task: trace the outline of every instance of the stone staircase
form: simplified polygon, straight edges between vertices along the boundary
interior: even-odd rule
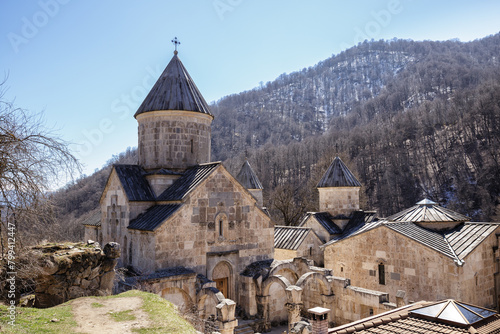
[[[251,324],[254,322],[250,320],[243,320],[239,318],[238,319],[238,325],[234,330],[234,334],[255,334],[255,332],[254,331],[250,325]]]

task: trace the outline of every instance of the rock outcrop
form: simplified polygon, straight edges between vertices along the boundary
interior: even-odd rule
[[[113,242],[106,244],[102,250],[98,243],[90,240],[86,244],[82,243],[47,244],[33,247],[40,255],[38,260],[39,268],[39,273],[36,278],[35,301],[35,307],[44,308],[54,306],[75,298],[86,296],[102,296],[111,294],[115,275],[114,269],[120,255],[120,245]]]

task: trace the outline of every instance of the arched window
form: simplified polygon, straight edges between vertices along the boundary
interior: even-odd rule
[[[385,285],[385,267],[384,263],[379,263],[378,268],[379,280],[379,284],[384,285]]]

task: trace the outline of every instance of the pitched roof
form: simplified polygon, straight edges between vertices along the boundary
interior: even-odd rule
[[[314,217],[319,224],[330,234],[338,234],[342,233],[342,231],[333,221],[333,217],[330,213],[326,212],[310,212],[312,213],[308,213],[304,221],[310,217]]]
[[[181,200],[189,193],[208,177],[213,171],[221,165],[220,161],[213,163],[201,164],[190,168],[178,179],[157,198],[158,201],[176,201]]]
[[[320,181],[317,186],[318,188],[327,187],[361,187],[360,183],[338,156],[333,160],[333,161],[325,173]]]
[[[297,250],[310,232],[314,233],[311,228],[304,227],[288,226],[275,226],[274,231],[274,248],[283,249],[293,250]]]
[[[100,222],[101,217],[101,213],[99,209],[96,209],[95,212],[85,219],[82,223],[82,225],[89,226],[94,226],[98,227],[101,226],[101,220]]]
[[[123,187],[127,197],[131,201],[153,201],[155,198],[154,192],[152,190],[148,182],[144,176],[145,172],[140,166],[136,165],[113,165],[114,168]]]
[[[138,217],[131,221],[128,227],[129,229],[133,229],[145,231],[154,231],[158,227],[175,212],[183,205],[181,204],[170,204],[166,205],[156,205],[150,208],[145,212],[139,215]]]
[[[388,221],[409,222],[463,222],[471,220],[468,217],[438,205],[435,202],[425,199],[416,204],[416,205],[393,215],[387,218]]]
[[[376,333],[381,334],[408,333],[419,333],[436,334],[440,333],[457,334],[462,333],[495,334],[500,333],[500,317],[497,313],[490,310],[485,310],[489,313],[484,313],[483,319],[473,323],[459,323],[450,321],[444,317],[426,317],[418,313],[420,310],[433,307],[436,303],[423,301],[414,304],[408,305],[386,312],[327,330],[329,334],[345,334],[349,333],[366,334]],[[472,308],[480,312],[479,308],[466,304],[453,301],[453,308],[457,305],[466,305],[463,307]],[[473,317],[474,312],[464,311],[469,317]],[[439,302],[448,305],[449,301]],[[456,315],[455,309],[449,309]]]
[[[246,189],[263,189],[262,185],[260,181],[247,160],[245,162],[242,166],[236,178]]]
[[[138,109],[134,116],[135,117],[140,114],[151,111],[162,110],[182,110],[199,112],[213,116],[210,111],[209,106],[199,91],[191,77],[178,57],[176,52],[169,63]]]
[[[423,228],[412,222],[407,222],[395,223],[387,222],[383,225],[414,240],[443,254],[455,260],[457,264],[461,264],[465,257],[473,251],[477,246],[500,226],[500,224],[490,223],[465,223],[461,224],[452,230],[444,232],[435,231]]]
[[[384,225],[388,228],[414,240],[435,250],[451,258],[456,259],[456,255],[455,254],[449,245],[444,235],[438,232],[423,228],[411,222],[399,222],[397,223],[389,223]]]

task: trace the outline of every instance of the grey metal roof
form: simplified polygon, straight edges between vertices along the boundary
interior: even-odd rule
[[[329,234],[338,234],[342,233],[342,230],[332,221],[333,217],[330,213],[326,212],[319,212],[310,214],[327,230]]]
[[[263,189],[262,185],[260,181],[247,160],[245,162],[242,166],[236,178],[246,189]]]
[[[361,187],[360,183],[339,157],[336,157],[331,164],[319,182],[317,186],[318,188],[327,187]]]
[[[195,188],[218,167],[222,164],[219,162],[214,162],[216,163],[201,164],[190,168],[178,179],[157,198],[158,201],[174,201],[181,200],[191,191]]]
[[[101,220],[100,222],[101,216],[101,214],[100,209],[96,209],[96,212],[91,215],[86,219],[83,221],[82,225],[89,226],[95,226],[97,227],[101,226]]]
[[[494,232],[500,225],[500,224],[490,223],[481,223],[469,222],[464,224],[461,228],[446,232],[445,236],[447,241],[448,242],[458,258],[462,260],[486,238]]]
[[[154,231],[158,227],[175,212],[183,205],[181,204],[170,204],[166,205],[156,205],[150,208],[145,212],[141,214],[135,219],[131,221],[128,227],[129,229],[133,229],[145,231]]]
[[[145,172],[140,166],[136,165],[113,165],[114,168],[123,187],[129,201],[152,201],[155,199],[155,195],[145,177],[144,178]]]
[[[389,223],[385,224],[385,226],[405,236],[410,238],[435,250],[449,257],[454,259],[456,258],[455,254],[442,233],[437,232],[423,228],[411,222],[399,222],[397,223]]]
[[[469,218],[461,214],[440,206],[436,203],[426,199],[419,202],[414,206],[400,212],[387,218],[388,221],[401,222],[462,222],[469,221]]]
[[[138,109],[134,116],[135,117],[140,114],[151,111],[162,110],[182,110],[199,112],[213,116],[210,111],[209,106],[201,94],[184,66],[178,57],[176,52],[169,63]]]
[[[274,231],[274,248],[283,249],[293,250],[297,250],[305,239],[309,233],[311,233],[312,229],[307,227],[285,226],[275,226]]]
[[[451,231],[441,232],[431,230],[423,228],[411,222],[386,222],[385,226],[431,248],[442,253],[451,258],[461,261],[492,233],[500,226],[499,224],[491,223],[463,223]]]

